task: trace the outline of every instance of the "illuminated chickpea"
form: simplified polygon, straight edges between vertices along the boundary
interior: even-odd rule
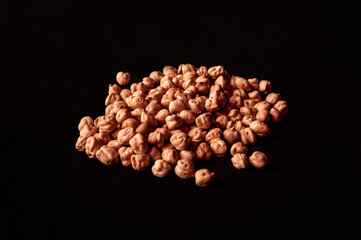
[[[122,91],[121,89],[120,95],[121,99],[125,102],[127,98],[131,96],[132,94],[130,90],[128,89],[123,89]]]
[[[224,129],[225,129],[228,121],[228,117],[225,115],[220,115],[222,116],[218,116],[215,121],[216,122],[218,123],[219,127],[219,128]]]
[[[228,128],[230,129],[226,129],[223,133],[223,137],[228,144],[230,145],[234,143],[235,142],[239,141],[241,138],[239,132],[234,128]]]
[[[205,137],[205,141],[209,144],[212,140],[219,138],[223,137],[222,136],[222,130],[219,128],[214,128],[209,131],[208,132]]]
[[[181,152],[180,150],[179,157],[181,159],[183,159],[190,162],[194,162],[194,161],[196,157],[196,155],[193,151],[183,150]]]
[[[156,82],[155,80],[149,77],[145,77],[144,79],[143,77],[142,83],[148,87],[149,88],[154,88],[154,86]]]
[[[130,127],[134,129],[136,129],[140,124],[141,123],[137,120],[133,118],[129,118],[125,120],[124,120],[122,124],[122,128],[124,129],[125,128]]]
[[[88,116],[84,116],[86,117],[83,117],[80,121],[78,125],[78,130],[81,131],[84,127],[86,125],[94,126],[94,123],[92,118]]]
[[[115,118],[118,123],[121,124],[122,124],[126,119],[131,118],[133,117],[131,113],[128,109],[120,109],[116,114]]]
[[[148,143],[146,138],[142,134],[138,133],[136,134],[135,134],[133,138],[129,140],[129,143],[130,145],[133,149],[136,155],[137,154],[145,154],[148,150]]]
[[[207,129],[211,126],[212,122],[212,114],[207,112],[208,113],[204,113],[198,116],[195,121],[197,126],[201,128],[202,129]]]
[[[84,136],[79,136],[78,138],[75,146],[78,151],[85,151],[85,147],[86,141],[88,137]]]
[[[163,74],[167,76],[173,77],[177,75],[177,72],[178,70],[172,66],[165,66],[163,69]]]
[[[188,103],[190,110],[196,114],[199,114],[203,112],[204,108],[204,104],[199,100],[195,99],[192,99],[188,101]]]
[[[211,158],[212,154],[211,148],[210,147],[207,143],[203,142],[198,145],[198,146],[195,153],[196,155],[196,159],[199,160],[209,160]]]
[[[285,116],[288,112],[288,105],[286,101],[281,100],[277,102],[273,107],[274,108],[280,112],[281,116]]]
[[[168,174],[171,170],[172,169],[170,164],[164,160],[160,159],[157,159],[152,167],[152,171],[153,175],[157,176],[162,178],[168,175]]]
[[[263,122],[268,122],[270,120],[270,116],[269,111],[265,110],[262,110],[258,111],[256,115],[256,119]]]
[[[93,136],[97,131],[96,127],[91,125],[84,125],[82,129],[79,134],[81,135],[79,136],[88,137]]]
[[[136,155],[132,155],[131,158],[131,164],[133,168],[134,169],[138,171],[144,171],[150,164],[150,158],[148,154],[138,154]]]
[[[174,169],[175,174],[179,177],[183,179],[187,179],[195,176],[195,171],[193,163],[183,159],[180,159],[177,163],[177,164]]]
[[[85,148],[86,154],[87,154],[89,158],[96,158],[96,153],[102,146],[103,145],[101,141],[96,139],[95,137],[91,136],[89,137],[88,137],[86,141]]]
[[[112,140],[111,134],[109,133],[104,132],[100,132],[93,135],[96,139],[97,139],[101,141],[104,145],[108,144],[108,142]]]
[[[191,112],[193,111],[187,110],[182,110],[178,115],[183,121],[184,124],[189,124],[187,125],[194,123],[196,117],[195,113]]]
[[[148,152],[148,156],[149,155],[152,161],[155,161],[162,158],[160,151],[154,146],[150,147],[150,148]]]
[[[270,134],[270,130],[268,126],[265,123],[258,120],[254,120],[256,121],[251,122],[249,126],[255,134],[259,137],[264,137],[269,135]]]
[[[210,143],[210,147],[214,154],[218,157],[223,157],[225,154],[227,150],[227,146],[225,142],[223,140],[219,139],[213,139]]]
[[[253,132],[251,128],[247,127],[248,128],[245,128],[240,131],[241,139],[243,143],[243,144],[248,145],[253,144],[257,142],[257,138]]]
[[[257,78],[252,78],[248,79],[248,81],[249,83],[253,89],[258,90],[259,88],[259,82]]]
[[[143,110],[141,114],[141,118],[140,119],[141,123],[148,123],[150,126],[155,127],[159,124],[158,123],[156,119],[153,114],[147,113],[147,112]]]
[[[170,142],[177,150],[181,151],[187,149],[191,142],[191,138],[189,138],[187,134],[183,132],[178,132],[174,134],[170,137]]]
[[[154,71],[150,73],[149,77],[153,79],[153,81],[154,79],[156,83],[159,83],[161,78],[165,75],[161,72],[159,71]]]
[[[264,153],[259,151],[254,151],[256,152],[253,152],[251,156],[250,156],[248,160],[249,162],[253,167],[261,169],[268,165],[268,159],[267,157]]]
[[[151,132],[148,137],[148,143],[152,144],[158,148],[162,148],[164,144],[164,137],[160,132],[156,131],[152,132]]]
[[[129,141],[135,136],[135,132],[134,128],[130,127],[128,127],[123,129],[118,132],[118,136],[117,139],[121,145],[129,145]]]
[[[167,148],[162,151],[162,159],[172,165],[175,165],[179,159],[179,156],[177,151],[173,148]]]
[[[171,115],[167,116],[165,120],[166,122],[166,124],[169,130],[173,130],[182,126],[183,122],[183,120],[179,117],[176,115]]]
[[[199,169],[195,174],[195,182],[197,186],[204,187],[208,185],[213,181],[215,176],[214,172],[211,172],[207,169]]]
[[[117,164],[118,162],[118,155],[117,151],[113,148],[106,145],[103,145],[96,153],[96,155],[97,159],[105,165]]]
[[[233,156],[237,153],[245,153],[245,155],[248,151],[248,148],[241,142],[237,142],[233,144],[230,150],[231,155]]]
[[[155,116],[156,120],[157,118],[158,123],[162,124],[166,123],[165,122],[166,117],[170,115],[169,110],[167,109],[161,109]]]
[[[236,153],[231,159],[231,161],[233,165],[236,169],[244,169],[248,167],[247,156],[246,154],[242,153]]]
[[[270,93],[270,95],[269,93],[265,99],[265,101],[266,101],[272,105],[275,105],[280,99],[281,101],[281,95],[276,93]]]
[[[125,72],[118,72],[116,76],[116,81],[117,81],[119,85],[127,85],[130,81],[130,74]]]
[[[188,135],[192,140],[192,142],[202,142],[205,137],[207,133],[207,132],[202,130],[202,129],[198,127],[196,127],[192,128],[188,133]]]
[[[130,147],[121,147],[120,149],[119,147],[118,154],[120,159],[123,166],[126,167],[130,167],[131,165],[131,157],[134,153],[133,149]]]
[[[268,94],[271,90],[272,86],[271,82],[270,82],[266,80],[262,80],[261,82],[260,80],[259,87],[259,91],[263,94]]]
[[[107,143],[107,147],[108,146],[118,151],[121,146],[121,145],[118,140],[111,140]]]
[[[115,102],[116,101],[120,101],[121,99],[120,95],[116,93],[112,93],[108,95],[105,101],[105,106],[107,106]]]
[[[269,110],[272,106],[271,104],[265,101],[261,101],[254,105],[254,107],[257,111],[264,110]]]
[[[277,109],[273,108],[271,108],[269,114],[270,114],[270,118],[273,123],[278,123],[282,121],[282,117],[280,113]]]

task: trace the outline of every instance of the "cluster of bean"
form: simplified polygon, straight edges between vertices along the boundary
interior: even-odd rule
[[[132,166],[135,170],[142,171],[152,164],[152,173],[158,177],[165,177],[171,170],[173,165],[176,176],[185,179],[195,177],[195,181],[198,186],[205,186],[213,181],[214,173],[205,168],[195,171],[194,160],[209,160],[213,154],[218,157],[225,156],[228,147],[232,156],[232,163],[236,169],[246,168],[249,163],[258,169],[267,166],[268,160],[264,153],[256,151],[248,158],[246,154],[248,150],[247,145],[256,143],[257,137],[261,138],[269,135],[270,131],[267,123],[271,122],[278,123],[288,111],[288,106],[286,101],[281,100],[281,95],[276,93],[270,93],[272,85],[269,81],[265,80],[260,81],[256,78],[246,79],[241,77],[229,75],[223,66],[215,66],[208,68],[204,66],[197,68],[190,64],[181,64],[178,69],[171,66],[164,67],[163,72],[153,71],[139,83],[133,83],[129,89],[121,89],[119,85],[127,85],[130,81],[130,73],[119,72],[115,78],[119,84],[109,84],[108,96],[105,101],[105,115],[97,117],[94,121],[90,116],[83,117],[78,126],[80,135],[76,143],[76,150],[85,151],[89,158],[96,158],[105,165],[116,164],[120,160],[122,165],[128,167]]]

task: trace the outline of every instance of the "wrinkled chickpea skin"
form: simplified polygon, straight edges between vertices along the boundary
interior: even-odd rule
[[[210,184],[214,180],[215,174],[207,169],[199,169],[195,174],[195,182],[197,186],[204,187]]]
[[[268,164],[268,159],[266,155],[262,152],[258,151],[254,151],[256,152],[253,152],[251,156],[250,156],[248,160],[249,162],[253,167],[261,169],[267,166]]]
[[[203,142],[198,145],[198,146],[195,153],[196,155],[196,159],[199,160],[208,160],[210,159],[212,155],[212,151],[208,144],[204,142]]]
[[[218,157],[223,157],[225,154],[227,150],[227,146],[225,142],[223,140],[219,139],[214,139],[210,142],[210,146],[214,154]]]
[[[96,153],[96,155],[97,159],[105,165],[117,164],[118,162],[118,155],[117,151],[113,148],[106,145],[103,145]]]
[[[168,174],[171,170],[172,169],[171,165],[167,162],[161,159],[157,159],[152,167],[152,171],[153,175],[158,177],[162,178],[168,175]]]
[[[140,134],[141,133],[136,133],[133,138],[132,137],[129,141],[129,144],[133,149],[135,153],[139,155],[144,154],[148,151],[148,142],[144,135]]]
[[[187,179],[193,177],[194,177],[195,173],[194,167],[193,163],[183,159],[180,159],[177,163],[177,164],[174,170],[175,174],[179,177],[183,179]]]
[[[231,159],[231,161],[233,165],[236,169],[244,169],[248,167],[247,156],[245,153],[236,153]]]
[[[150,158],[148,154],[136,154],[131,156],[131,164],[133,168],[134,169],[138,171],[144,171],[150,164]]]
[[[130,147],[121,147],[120,149],[119,147],[118,154],[120,159],[123,166],[126,167],[130,167],[131,165],[131,157],[134,153],[133,149]]]
[[[233,144],[230,150],[231,155],[233,156],[238,153],[245,153],[245,155],[248,151],[248,148],[241,142],[237,142]]]
[[[163,150],[162,155],[162,159],[172,165],[175,165],[179,159],[179,156],[176,150],[172,148],[167,148]]]

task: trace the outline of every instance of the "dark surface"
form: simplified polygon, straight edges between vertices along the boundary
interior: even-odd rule
[[[317,237],[321,239],[340,238],[357,238],[360,227],[360,122],[360,81],[354,70],[360,64],[356,61],[359,54],[356,21],[359,3],[345,2],[339,3],[329,2],[251,3],[236,5],[222,5],[196,6],[180,2],[168,7],[152,3],[142,4],[133,2],[123,6],[104,6],[89,0],[76,4],[71,1],[42,1],[38,3],[2,3],[1,10],[2,33],[1,42],[2,108],[1,131],[3,138],[1,175],[5,224],[4,229],[13,239],[30,237],[52,239],[95,237],[101,239],[111,238],[136,239],[152,238],[165,239],[241,239],[300,239]],[[181,180],[172,173],[165,180],[154,177],[150,171],[138,172],[119,166],[105,166],[96,160],[89,160],[84,152],[77,152],[74,147],[78,134],[77,125],[81,117],[88,115],[94,118],[103,114],[108,84],[114,83],[117,71],[129,71],[136,81],[168,64],[175,66],[188,62],[198,66],[224,65],[230,74],[270,80],[275,88],[289,103],[290,111],[282,123],[271,127],[271,135],[250,148],[251,152],[257,149],[266,152],[271,163],[267,169],[238,171],[231,165],[229,156],[197,164],[216,172],[215,182],[207,188],[196,187],[193,180]]]

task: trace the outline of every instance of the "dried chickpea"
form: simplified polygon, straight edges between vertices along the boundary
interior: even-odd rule
[[[142,83],[148,87],[149,88],[154,88],[154,86],[156,82],[155,80],[149,77],[145,77],[144,79],[143,77]]]
[[[231,155],[233,156],[237,153],[245,153],[245,155],[248,151],[248,148],[241,142],[237,142],[233,144],[230,150]]]
[[[135,132],[134,128],[130,127],[125,127],[127,128],[122,129],[118,132],[118,136],[117,138],[118,142],[122,145],[129,145],[129,141],[135,136]]]
[[[187,134],[181,131],[174,134],[170,137],[170,142],[177,150],[181,151],[187,149],[191,142],[191,138],[189,138]]]
[[[133,168],[134,169],[138,171],[144,171],[150,164],[150,158],[148,154],[136,154],[131,156],[131,164]]]
[[[174,169],[175,174],[179,177],[183,179],[187,179],[195,176],[195,171],[193,163],[183,159],[180,159],[177,163],[177,164]]]
[[[105,101],[105,106],[107,106],[115,102],[116,101],[120,101],[121,99],[120,95],[116,93],[112,93],[108,95]]]
[[[130,74],[128,73],[122,72],[118,72],[116,76],[116,81],[117,81],[119,85],[127,85],[130,81]]]
[[[137,120],[133,118],[129,118],[125,120],[124,120],[122,124],[122,128],[124,129],[125,128],[130,127],[134,129],[136,129],[140,124],[141,123]]]
[[[225,154],[227,150],[227,146],[225,142],[223,140],[219,139],[213,139],[210,143],[210,147],[214,154],[218,157],[223,157]]]
[[[254,107],[257,111],[264,110],[269,110],[272,106],[271,104],[265,101],[261,101],[254,105]]]
[[[251,123],[252,122],[257,119],[252,115],[245,115],[242,120],[242,122],[245,126],[249,126]]]
[[[223,137],[228,144],[230,145],[240,140],[241,138],[241,137],[238,131],[234,128],[228,128],[230,129],[226,129],[223,133]]]
[[[253,89],[258,90],[259,88],[259,82],[257,78],[252,78],[248,79],[248,81],[249,83]]]
[[[104,132],[109,133],[113,131],[117,126],[118,123],[116,121],[114,117],[110,116],[103,116],[98,120],[97,125],[99,128],[99,132]]]
[[[244,169],[248,167],[247,156],[246,154],[242,153],[236,153],[231,159],[231,161],[233,165],[236,169]]]
[[[286,101],[281,100],[277,102],[273,107],[274,108],[280,112],[281,116],[285,116],[288,112],[288,105]]]
[[[137,108],[132,111],[131,112],[132,115],[135,119],[140,120],[142,111],[145,109],[142,108]]]
[[[210,184],[214,180],[215,174],[207,169],[199,169],[195,174],[195,182],[197,186],[204,187]]]
[[[204,102],[203,104],[200,100],[196,99],[191,99],[188,101],[189,109],[196,114],[199,114],[203,112],[204,108]]]
[[[105,146],[109,141],[113,140],[112,139],[110,133],[102,132],[100,132],[93,135],[96,139],[100,140]]]
[[[263,94],[268,94],[271,90],[272,86],[271,82],[270,82],[266,80],[262,80],[261,82],[260,80],[259,87],[259,91]]]
[[[222,75],[220,76],[215,80],[214,84],[217,84],[221,86],[223,90],[229,90],[231,86],[229,81]]]
[[[170,136],[170,130],[167,128],[158,128],[154,130],[160,132],[163,136],[165,140],[169,140]]]
[[[163,106],[159,103],[156,101],[151,101],[145,109],[146,112],[151,114],[155,116],[159,111],[163,109]]]
[[[121,124],[122,124],[126,119],[131,118],[133,117],[131,113],[128,109],[120,109],[116,114],[115,118],[118,123]]]
[[[207,133],[207,132],[202,130],[202,129],[198,127],[196,127],[192,128],[188,133],[188,136],[191,138],[192,142],[202,142],[205,137]]]
[[[151,132],[148,137],[148,143],[149,143],[157,147],[158,148],[162,148],[164,144],[164,137],[160,132],[156,131],[152,132]]]
[[[248,145],[253,144],[257,142],[257,138],[253,132],[251,128],[247,127],[248,128],[245,128],[240,131],[241,139],[243,143],[243,144]]]
[[[125,102],[127,98],[131,96],[132,94],[130,90],[128,89],[123,89],[122,91],[121,89],[120,95],[121,99]]]
[[[196,155],[196,159],[199,160],[209,160],[211,158],[212,154],[211,148],[210,147],[207,143],[203,142],[198,145],[198,146],[195,153]]]
[[[222,130],[219,128],[214,128],[212,129],[206,133],[205,140],[208,144],[214,139],[221,138],[222,136]]]
[[[167,109],[161,109],[155,116],[155,117],[160,124],[164,124],[165,122],[166,117],[170,115],[169,110]]]
[[[268,127],[265,123],[258,120],[254,120],[256,121],[251,122],[249,126],[255,134],[259,137],[264,137],[269,135],[270,133],[270,129]]]
[[[118,162],[118,155],[117,151],[113,148],[106,145],[103,145],[96,153],[96,155],[97,159],[105,165],[117,164]]]
[[[121,146],[121,145],[118,140],[111,140],[107,143],[107,147],[108,146],[118,151]]]
[[[155,161],[162,158],[160,151],[155,146],[151,146],[148,152],[148,153],[152,161]]]
[[[207,72],[208,76],[212,78],[212,79],[216,79],[221,75],[225,74],[225,71],[223,66],[214,66],[210,68],[209,68]]]
[[[178,68],[178,72],[179,74],[182,73],[184,74],[188,72],[195,72],[197,71],[195,67],[191,64],[187,63],[189,64],[181,64]]]
[[[177,72],[178,70],[172,66],[165,66],[163,69],[163,74],[167,76],[173,77],[177,75]]]
[[[144,109],[148,104],[148,103],[145,98],[146,97],[138,96],[131,96],[131,100],[129,104],[129,106],[133,109],[139,108],[143,108]]]
[[[216,121],[221,129],[225,129],[228,121],[228,117],[225,115],[220,115],[222,116],[218,116],[215,121],[215,123]]]
[[[171,165],[167,162],[165,160],[159,159],[158,160],[157,159],[152,167],[152,171],[153,175],[158,176],[156,177],[161,177],[161,178],[166,176],[171,170]]]
[[[154,71],[150,73],[149,77],[155,80],[156,83],[159,83],[161,78],[165,75],[161,72],[159,71]]]
[[[212,122],[212,114],[207,112],[208,113],[204,113],[198,116],[195,121],[197,126],[201,128],[202,129],[207,129],[211,126]]]
[[[78,138],[75,146],[78,151],[85,151],[85,147],[86,141],[88,137],[84,136],[79,136]]]
[[[86,117],[83,117],[80,121],[78,125],[78,130],[81,131],[84,127],[85,126],[87,125],[94,126],[94,123],[92,118],[88,116],[84,116]]]
[[[248,81],[244,78],[240,77],[235,77],[235,85],[237,88],[245,91],[248,92],[252,90],[252,88]]]
[[[137,154],[145,154],[148,150],[148,144],[147,139],[144,137],[145,136],[139,133],[136,133],[133,138],[129,140],[129,143],[130,145],[133,149],[136,155]]]
[[[254,100],[256,102],[260,102],[262,100],[261,97],[260,92],[257,90],[255,90],[248,93],[248,98]]]
[[[141,114],[141,118],[140,119],[141,123],[146,123],[150,125],[151,127],[155,127],[159,124],[158,123],[156,119],[153,114],[147,113],[147,112],[143,110]]]
[[[135,130],[136,133],[140,133],[144,135],[144,136],[148,136],[148,134],[150,131],[151,130],[151,126],[147,123],[141,123]]]
[[[134,153],[133,149],[130,147],[122,147],[118,149],[118,154],[122,164],[125,167],[130,167],[131,165],[131,157]]]
[[[189,124],[187,125],[194,123],[196,117],[195,113],[194,113],[190,110],[182,110],[178,115],[183,121],[184,124]]]
[[[162,151],[162,159],[172,165],[175,165],[179,159],[179,156],[177,151],[172,147],[173,148],[167,148],[163,150]]]
[[[196,154],[192,151],[186,150],[182,150],[181,152],[180,150],[179,157],[181,159],[183,159],[190,162],[194,162],[195,158],[196,158]]]
[[[208,76],[208,68],[206,66],[202,66],[197,69],[197,74],[200,76]]]
[[[97,131],[96,127],[91,125],[84,125],[82,129],[79,134],[80,136],[87,137],[93,136]]]
[[[275,105],[280,99],[281,101],[281,95],[276,93],[270,93],[270,95],[269,93],[265,99],[265,101],[266,101],[272,105]]]
[[[268,122],[270,119],[270,115],[269,111],[265,110],[262,110],[258,111],[256,115],[256,119],[263,122]]]
[[[95,137],[91,136],[89,137],[88,137],[86,141],[85,148],[86,154],[87,154],[89,158],[96,158],[96,153],[101,147],[103,145],[101,141],[96,139]]]
[[[108,94],[117,93],[115,94],[120,94],[121,90],[120,86],[116,84],[109,84],[108,89]]]
[[[282,121],[282,117],[280,113],[277,109],[273,108],[271,108],[269,114],[270,114],[270,118],[272,122],[277,123],[278,123]]]
[[[166,120],[166,124],[169,130],[173,130],[182,126],[183,122],[183,120],[181,118],[174,114],[175,115],[170,115],[166,117],[165,122]]]
[[[260,169],[263,168],[268,165],[268,159],[266,155],[262,152],[258,151],[254,151],[251,156],[250,156],[248,160],[249,162],[252,166]]]

